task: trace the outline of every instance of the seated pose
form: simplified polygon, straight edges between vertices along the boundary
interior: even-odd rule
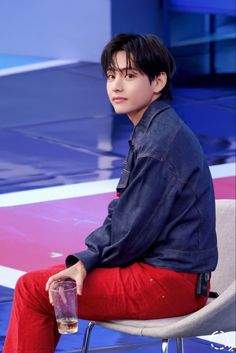
[[[60,336],[58,332],[53,307],[49,300],[48,289],[56,279],[70,278],[76,281],[78,296],[78,318],[91,320],[128,319],[149,319],[170,317],[184,315],[197,310],[205,305],[209,292],[209,283],[208,278],[217,265],[217,245],[215,229],[215,201],[211,175],[201,147],[196,137],[179,117],[170,105],[171,95],[171,79],[176,68],[172,57],[159,38],[153,35],[118,34],[104,48],[101,59],[102,67],[106,76],[108,97],[116,113],[127,114],[135,128],[129,141],[129,150],[117,188],[117,197],[109,204],[107,216],[102,226],[91,233],[86,240],[87,249],[68,256],[65,265],[30,272],[21,277],[17,282],[11,316],[3,353],[50,353],[54,352]]]

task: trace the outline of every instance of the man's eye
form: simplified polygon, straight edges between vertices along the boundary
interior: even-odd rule
[[[106,77],[107,77],[108,80],[113,80],[115,77],[115,75],[111,73],[107,73]]]
[[[127,73],[125,77],[128,79],[132,79],[135,78],[135,75],[131,73]]]

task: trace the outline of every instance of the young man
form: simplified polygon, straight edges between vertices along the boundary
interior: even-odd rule
[[[107,92],[111,103],[117,113],[126,113],[134,125],[134,131],[129,142],[130,148],[117,189],[118,197],[110,203],[107,216],[102,226],[86,238],[87,250],[68,256],[66,260],[67,268],[60,266],[41,271],[30,272],[22,277],[17,283],[12,313],[3,353],[53,353],[59,338],[53,308],[48,299],[48,290],[53,281],[66,277],[76,280],[78,291],[78,317],[86,319],[102,320],[117,319],[146,319],[167,317],[187,314],[204,306],[208,297],[209,287],[207,276],[215,269],[217,262],[217,252],[215,228],[215,208],[214,195],[210,173],[200,145],[195,136],[177,115],[168,103],[171,98],[171,80],[174,70],[173,59],[158,37],[151,35],[120,34],[112,39],[105,48],[102,55],[102,66],[107,79]]]

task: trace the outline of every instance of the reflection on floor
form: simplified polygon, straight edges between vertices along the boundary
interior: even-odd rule
[[[66,253],[83,248],[84,237],[100,224],[106,212],[106,206],[113,197],[114,179],[118,178],[124,157],[128,149],[127,141],[133,128],[127,118],[113,113],[106,97],[104,79],[97,64],[79,63],[57,67],[0,77],[0,176],[0,285],[0,351],[4,341],[11,305],[14,284],[19,272],[62,262]],[[197,88],[174,88],[175,99],[173,103],[177,111],[198,136],[212,169],[217,175],[214,181],[217,197],[235,198],[235,92],[230,86],[211,88],[207,87]],[[96,328],[91,341],[92,352],[157,352],[161,341],[109,332],[101,328]],[[53,196],[38,203],[36,194],[30,192],[31,201],[23,206],[23,191],[41,189],[40,195],[49,195],[49,189],[44,188],[59,186],[68,191],[71,184],[75,187],[73,199],[69,195],[60,198]],[[79,334],[63,337],[58,347],[57,352],[74,352],[79,351],[86,322],[81,320]],[[185,343],[187,352],[213,352],[209,342],[197,339],[188,339]],[[89,194],[84,191],[105,180],[109,180],[109,188],[105,189],[102,183]],[[11,195],[20,200],[17,204],[13,202],[10,207],[5,205]],[[175,352],[173,342],[169,352]],[[222,352],[230,351],[227,346]],[[85,193],[81,194],[80,184]],[[222,165],[219,174],[218,165]]]
[[[118,177],[123,159],[128,147],[127,140],[132,130],[132,126],[127,117],[118,116],[113,113],[106,97],[104,79],[97,64],[82,63],[2,77],[0,81],[1,98],[0,103],[1,118],[0,141],[0,158],[1,166],[0,193],[57,185],[76,183],[84,181],[101,180]],[[199,137],[211,165],[233,162],[235,157],[235,91],[231,88],[219,88],[211,89],[205,88],[175,88],[175,99],[173,104],[180,115]]]

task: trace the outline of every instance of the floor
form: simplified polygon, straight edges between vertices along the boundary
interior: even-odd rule
[[[61,62],[53,59],[0,57],[0,248],[0,352],[5,337],[15,283],[18,277],[26,271],[63,262],[66,254],[83,249],[86,235],[100,225],[105,215],[108,202],[113,198],[123,159],[128,149],[127,140],[133,128],[126,117],[114,114],[106,97],[104,79],[97,64]],[[218,85],[220,86],[175,87],[173,104],[179,114],[197,135],[206,154],[214,181],[216,198],[235,198],[235,113],[236,109],[235,90],[231,85]],[[91,346],[92,352],[159,352],[160,341],[112,332],[96,327],[92,336]],[[209,353],[219,349],[223,352],[233,351],[229,345],[214,343],[208,339],[192,338],[185,341],[186,352]],[[80,320],[80,329],[78,334],[62,337],[56,352],[80,352],[86,321]],[[175,352],[174,342],[171,342],[170,353]]]

